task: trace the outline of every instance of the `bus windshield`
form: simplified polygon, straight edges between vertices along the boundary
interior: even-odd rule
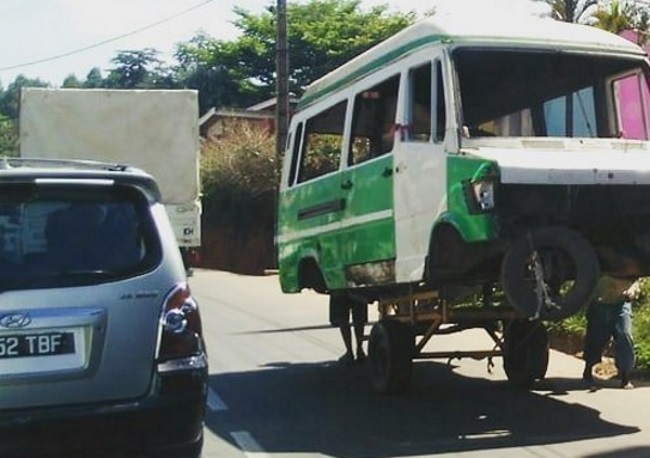
[[[570,52],[528,50],[459,48],[452,54],[460,88],[464,132],[470,137],[556,137],[649,139],[650,93],[645,61],[637,58]]]

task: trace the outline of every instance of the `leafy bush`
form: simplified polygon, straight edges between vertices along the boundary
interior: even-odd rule
[[[236,226],[244,230],[252,225],[270,224],[272,231],[275,198],[279,174],[275,156],[275,138],[267,129],[241,121],[229,124],[228,135],[218,142],[204,145],[201,157],[201,173],[205,223],[220,226]]]
[[[263,274],[265,270],[276,265],[274,241],[274,228],[277,184],[279,180],[275,155],[275,139],[265,123],[256,125],[228,118],[222,137],[216,142],[207,142],[202,145],[201,163],[202,199],[203,204],[201,266],[254,275]]]
[[[19,143],[17,122],[0,114],[0,156],[18,156]]]
[[[642,287],[642,293],[640,298],[634,306],[633,327],[633,334],[635,342],[635,346],[637,359],[637,368],[644,370],[650,371],[650,286],[646,280]]]

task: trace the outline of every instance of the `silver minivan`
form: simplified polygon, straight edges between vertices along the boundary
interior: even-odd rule
[[[23,159],[3,159],[0,163],[0,456],[35,456],[39,453],[65,457],[78,452],[90,457],[107,450],[119,452],[118,456],[175,457],[197,457],[201,454],[208,368],[198,306],[189,290],[183,263],[154,179],[145,172],[127,166],[89,162]]]

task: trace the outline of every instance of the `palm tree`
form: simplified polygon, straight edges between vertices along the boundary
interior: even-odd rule
[[[648,39],[649,20],[648,9],[640,6],[635,2],[615,0],[611,0],[606,7],[599,7],[593,15],[594,20],[593,25],[599,28],[618,34],[626,30],[631,30],[637,33],[637,40],[639,44],[644,44]]]
[[[636,9],[632,4],[625,2],[622,3],[618,0],[612,0],[608,5],[609,8],[600,6],[593,15],[595,21],[593,25],[599,28],[618,34],[626,30],[632,29],[633,18],[634,18]]]
[[[579,23],[585,23],[589,18],[590,14],[598,5],[598,0],[535,0],[538,1],[543,1],[551,7],[551,15],[554,19],[566,22]]]

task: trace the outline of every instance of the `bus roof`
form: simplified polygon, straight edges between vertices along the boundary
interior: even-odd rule
[[[341,89],[362,77],[425,47],[440,43],[449,44],[520,47],[595,51],[642,56],[646,53],[641,48],[629,40],[595,27],[533,17],[527,18],[518,17],[511,20],[489,21],[485,20],[475,21],[460,16],[440,18],[431,17],[419,21],[373,47],[309,85],[298,104],[298,109],[305,108],[331,92]]]

